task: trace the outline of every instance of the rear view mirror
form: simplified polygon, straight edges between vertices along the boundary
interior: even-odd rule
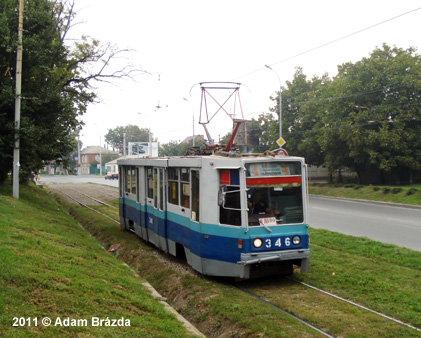
[[[227,190],[227,186],[225,185],[221,185],[218,192],[218,204],[219,206],[223,206],[225,203],[225,194]]]

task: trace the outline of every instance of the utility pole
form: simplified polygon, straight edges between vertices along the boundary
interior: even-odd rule
[[[100,146],[99,150],[100,154],[100,177],[102,177],[102,152],[101,137],[101,133],[100,136]]]
[[[123,133],[123,155],[125,159],[126,156],[126,133]]]
[[[81,160],[80,155],[81,157],[80,152],[80,141],[79,132],[78,135],[78,175],[81,175]]]
[[[20,134],[20,126],[21,104],[21,89],[22,67],[22,44],[23,22],[23,18],[24,0],[19,0],[19,14],[18,37],[17,55],[16,70],[16,87],[15,110],[15,131],[14,136],[15,140],[14,147],[13,172],[13,197],[19,200],[19,189],[20,149]]]
[[[278,78],[279,84],[279,99],[278,103],[279,121],[279,136],[281,140],[282,138],[282,86],[281,81],[278,75],[269,65],[265,65],[265,67],[272,71],[276,76]]]
[[[183,98],[183,101],[184,99],[187,103],[188,102],[192,109],[193,125],[193,147],[195,147],[195,138],[194,123],[194,108],[190,101],[186,98]]]

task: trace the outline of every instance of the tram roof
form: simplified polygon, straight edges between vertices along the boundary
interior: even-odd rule
[[[221,163],[228,162],[234,163],[277,160],[292,161],[297,161],[304,162],[304,158],[292,156],[272,156],[260,154],[240,154],[237,156],[223,156],[219,155],[197,156],[171,156],[165,157],[143,158],[121,158],[117,160],[118,165],[130,165],[137,166],[135,165],[153,166],[187,166],[200,167],[203,161],[209,162],[213,161]]]

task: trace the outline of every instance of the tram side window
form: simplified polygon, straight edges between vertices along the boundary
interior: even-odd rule
[[[124,168],[125,176],[125,191],[126,193],[130,193],[131,183],[131,168],[127,166],[127,167]]]
[[[165,209],[164,206],[164,171],[163,169],[159,169],[159,208],[160,210],[164,210]]]
[[[155,168],[153,169],[154,183],[153,181],[154,198],[154,207],[157,208],[158,206],[158,170],[159,169]]]
[[[241,209],[240,194],[240,190],[239,169],[229,169],[225,170],[220,170],[220,193],[224,192],[223,195],[224,197],[220,204],[220,223],[223,224],[241,226]]]
[[[179,203],[179,168],[169,168],[168,171],[168,202],[172,204],[178,205]]]
[[[131,190],[132,194],[136,194],[137,180],[136,169],[135,167],[131,167]]]
[[[147,167],[147,197],[151,199],[153,198],[153,169],[149,167],[148,169]]]
[[[190,208],[190,169],[186,168],[182,168],[180,169],[181,173],[180,181],[181,189],[181,201],[180,205],[187,208]]]

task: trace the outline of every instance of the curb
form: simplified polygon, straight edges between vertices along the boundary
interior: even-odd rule
[[[389,206],[413,209],[417,209],[421,210],[421,206],[415,205],[396,203],[390,202],[374,201],[372,200],[358,199],[339,197],[320,195],[309,194],[309,197],[323,198],[326,199],[340,200],[350,202],[359,202],[368,204]]]
[[[188,332],[193,335],[203,338],[207,338],[194,326],[166,302],[166,298],[162,296],[154,289],[152,285],[147,282],[140,283],[146,288],[148,293],[156,300],[164,306],[165,310],[175,315],[178,321],[180,321]],[[130,266],[124,262],[121,263],[128,267],[133,273],[138,278],[142,279],[142,277],[138,275],[134,269]],[[103,247],[106,251],[108,250]]]
[[[189,333],[199,337],[201,337],[205,338],[206,336],[204,335],[195,327],[180,314],[166,302],[166,298],[161,296],[148,282],[143,282],[142,285],[147,288],[149,293],[151,294],[153,298],[159,301],[159,303],[163,304],[165,309],[169,312],[173,313],[176,317],[184,326]]]

